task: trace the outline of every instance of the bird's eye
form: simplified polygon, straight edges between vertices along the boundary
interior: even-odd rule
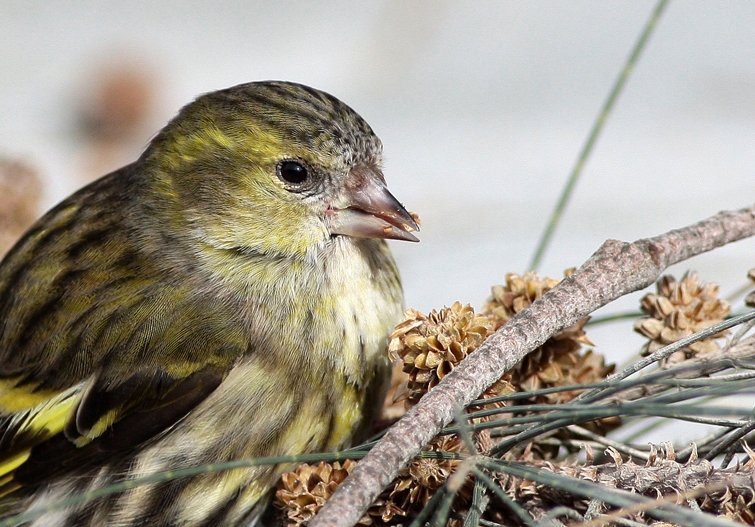
[[[297,161],[289,161],[282,161],[278,166],[278,175],[284,182],[295,185],[299,185],[305,182],[308,177],[308,172],[307,168]]]

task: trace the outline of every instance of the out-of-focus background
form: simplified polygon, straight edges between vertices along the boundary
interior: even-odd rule
[[[250,80],[285,79],[312,85],[338,96],[364,116],[385,143],[385,175],[394,194],[424,219],[420,244],[393,244],[404,280],[408,305],[426,312],[458,300],[479,307],[493,284],[502,283],[505,272],[525,272],[540,234],[600,107],[656,2],[652,1],[423,1],[329,2],[167,1],[75,2],[28,0],[0,2],[0,153],[38,171],[42,178],[42,208],[48,208],[84,183],[136,158],[148,140],[180,107],[199,94]],[[755,5],[752,1],[676,0],[670,4],[607,124],[540,271],[554,277],[585,260],[607,237],[632,241],[685,225],[723,210],[751,204],[755,187]],[[719,282],[725,294],[745,283],[745,272],[755,265],[755,240],[737,243],[673,269],[677,273],[694,266],[706,280]],[[613,328],[590,334],[600,351],[617,361]],[[637,349],[644,340],[625,329],[627,348]],[[608,310],[637,308],[637,295]]]

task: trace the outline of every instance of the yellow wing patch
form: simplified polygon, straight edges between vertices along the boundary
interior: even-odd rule
[[[68,416],[78,403],[80,396],[81,384],[49,397],[33,407],[23,407],[40,396],[42,392],[34,393],[32,388],[25,386],[9,389],[5,387],[5,392],[0,398],[0,403],[7,400],[8,404],[2,404],[2,410],[11,407],[25,408],[9,416],[10,420],[5,432],[6,436],[2,437],[3,442],[9,445],[8,456],[0,460],[0,498],[15,490],[20,486],[13,482],[13,472],[25,462],[30,456],[32,447],[63,431]],[[22,450],[14,450],[13,445],[13,437],[25,437],[25,444],[30,445]]]
[[[28,411],[19,432],[25,432],[29,431],[39,435],[46,439],[61,432],[69,414],[79,400],[78,393],[78,386],[63,392],[31,410]]]
[[[91,429],[83,435],[75,439],[74,443],[79,447],[84,446],[101,435],[103,433],[114,423],[122,411],[122,407],[118,407],[107,412],[99,419],[97,421]]]
[[[37,390],[38,383],[30,383],[19,386],[16,385],[20,378],[0,379],[0,414],[10,414],[31,409],[44,403],[54,398],[61,391],[47,390]]]

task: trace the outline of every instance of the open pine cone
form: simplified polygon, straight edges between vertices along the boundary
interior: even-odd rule
[[[524,391],[535,390],[546,387],[601,380],[614,369],[603,364],[602,355],[590,352],[584,355],[580,353],[583,344],[592,345],[583,329],[590,317],[586,317],[559,332],[524,358],[512,373],[512,382]],[[515,315],[525,309],[558,284],[558,280],[545,277],[541,279],[537,272],[531,271],[522,276],[512,273],[506,274],[506,284],[492,287],[492,297],[483,305],[483,312],[489,316],[496,329],[504,324]],[[541,402],[566,402],[565,393],[560,393]],[[569,276],[574,270],[567,270],[564,275]]]
[[[439,311],[433,310],[428,316],[410,308],[405,312],[406,320],[398,325],[391,335],[389,350],[392,356],[400,358],[403,363],[403,371],[409,374],[407,386],[396,395],[405,399],[406,408],[413,406],[425,393],[431,389],[462,360],[476,349],[493,331],[493,324],[487,316],[474,313],[474,309],[469,305],[463,306],[457,301],[450,307],[445,307]],[[506,379],[495,384],[486,392],[486,396],[500,395],[514,391]]]
[[[347,460],[342,463],[337,461],[330,463],[322,462],[317,465],[302,464],[297,467],[295,471],[283,474],[277,489],[274,502],[275,506],[286,513],[288,527],[298,527],[307,523],[315,516],[356,465],[355,461]],[[359,523],[367,525],[371,524],[370,518],[366,517]]]
[[[378,507],[377,511],[382,522],[395,524],[401,517],[414,516],[420,512],[428,503],[435,493],[463,461],[456,459],[442,459],[415,457],[399,475],[393,483],[386,491],[387,496]],[[435,437],[424,450],[452,453],[468,454],[461,439],[456,435],[449,435]],[[472,488],[472,478],[468,477],[466,482],[457,494],[451,512],[460,512],[468,507]],[[452,520],[448,525],[452,527],[457,524]],[[369,514],[375,514],[372,508]]]
[[[641,301],[641,309],[648,317],[637,320],[634,330],[650,339],[643,349],[643,354],[650,354],[665,346],[722,321],[730,311],[730,305],[724,300],[718,298],[718,284],[702,284],[695,272],[686,272],[678,282],[672,275],[661,276],[656,285],[657,293],[645,295]],[[721,349],[716,339],[723,336],[725,331],[696,342],[665,359],[664,364],[677,363],[700,353],[709,353]]]

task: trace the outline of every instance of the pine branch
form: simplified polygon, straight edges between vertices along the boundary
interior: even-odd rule
[[[695,456],[683,465],[675,461],[673,449],[660,453],[654,449],[649,460],[643,465],[623,460],[616,450],[608,449],[607,453],[613,457],[613,462],[597,465],[569,465],[533,460],[524,465],[489,460],[489,466],[499,465],[501,470],[514,473],[496,472],[495,479],[509,495],[513,495],[517,504],[532,515],[534,520],[541,521],[555,510],[570,510],[573,516],[582,516],[586,519],[595,518],[591,524],[603,525],[621,518],[630,519],[640,513],[682,523],[682,517],[674,518],[675,511],[687,516],[709,512],[711,516],[697,518],[697,525],[702,521],[708,524],[732,525],[726,518],[750,514],[746,507],[755,497],[753,482],[753,452],[748,449],[749,462],[730,469],[716,469],[708,460],[698,460]],[[624,507],[609,515],[604,516],[604,509],[612,500],[615,508],[621,500],[612,496],[615,491],[628,491],[639,498],[643,496],[648,500],[637,500],[635,505]],[[598,505],[587,498],[580,482],[599,483],[603,498]],[[676,509],[676,505],[685,502],[694,506],[689,510]],[[661,515],[656,512],[662,508],[668,508]],[[702,500],[702,507],[697,503],[698,499]],[[548,473],[560,476],[555,478]]]

